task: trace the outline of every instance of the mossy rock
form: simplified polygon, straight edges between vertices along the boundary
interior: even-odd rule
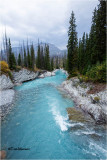
[[[100,98],[98,97],[94,97],[94,100],[97,102],[101,101],[100,100]]]
[[[96,141],[99,141],[101,138],[102,137],[96,134],[91,134],[90,137]]]
[[[84,130],[84,126],[78,125],[74,125],[76,126],[72,126],[71,129],[72,131],[83,130]]]
[[[0,159],[5,159],[6,157],[6,151],[5,150],[1,150],[0,153]]]
[[[71,120],[77,122],[89,122],[90,120],[91,119],[87,116],[89,115],[85,116],[85,115],[82,111],[78,110],[77,109],[73,107],[74,108],[67,108],[68,116],[69,116],[69,120]]]

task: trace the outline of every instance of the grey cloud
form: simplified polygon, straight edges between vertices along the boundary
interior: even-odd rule
[[[6,30],[8,35],[11,39],[13,45],[18,45],[20,40],[21,43],[22,41],[27,39],[27,37],[32,41],[37,42],[38,38],[42,41],[44,41],[55,44],[57,46],[63,49],[66,48],[67,40],[68,40],[67,33],[69,25],[69,21],[70,15],[72,10],[74,10],[76,18],[78,37],[81,37],[83,32],[89,32],[90,27],[91,23],[92,12],[95,7],[98,3],[98,1],[97,0],[93,1],[73,0],[24,0],[4,0],[0,0],[0,13],[1,17],[0,26],[0,32],[3,32],[3,28],[4,28],[4,30],[6,25]],[[2,38],[1,36],[0,39]]]

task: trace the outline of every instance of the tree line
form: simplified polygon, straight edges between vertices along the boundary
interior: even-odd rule
[[[62,67],[65,68],[66,62],[66,53],[62,56],[55,55],[50,57],[50,53],[49,46],[50,45],[46,44],[45,43],[44,48],[41,42],[40,44],[38,40],[37,53],[35,51],[33,43],[29,45],[28,44],[28,39],[25,47],[24,43],[23,41],[23,46],[21,46],[20,53],[19,51],[18,55],[13,53],[11,44],[10,37],[8,40],[6,33],[5,34],[5,39],[3,45],[4,43],[4,50],[1,50],[1,54],[0,59],[6,61],[9,66],[10,69],[13,70],[18,70],[22,68],[23,67],[25,67],[32,70],[39,69],[51,71],[55,69],[54,68],[58,69]]]
[[[13,53],[12,50],[10,38],[9,39],[8,41],[7,37],[5,33],[5,40],[4,49],[4,53],[2,53],[3,51],[1,50],[1,54],[0,58],[1,60],[5,60],[9,66],[9,67],[11,70],[15,70],[20,67],[26,67],[26,68],[34,70],[35,68],[45,70],[52,71],[54,69],[55,65],[55,57],[51,57],[50,59],[50,56],[49,45],[47,44],[46,43],[44,47],[38,43],[37,51],[37,55],[35,55],[35,51],[33,43],[29,46],[27,40],[27,47],[25,47],[24,43],[22,48],[21,46],[21,50],[17,58],[16,54]],[[5,52],[5,57],[4,55]]]
[[[103,68],[105,74],[106,71],[104,69],[106,63],[106,1],[102,1],[102,0],[98,3],[100,4],[94,10],[92,18],[92,23],[91,28],[89,34],[84,32],[82,38],[79,38],[79,41],[77,37],[76,24],[76,19],[73,11],[72,11],[69,23],[70,24],[68,32],[68,43],[67,47],[68,51],[67,58],[67,70],[71,76],[75,76],[77,73],[78,72],[83,75],[88,75],[89,71],[93,72],[92,71],[92,67],[94,71],[95,70],[98,70],[96,69],[101,68],[102,64],[104,64],[102,68]],[[97,77],[97,72],[96,75]],[[94,75],[94,72],[93,73]]]

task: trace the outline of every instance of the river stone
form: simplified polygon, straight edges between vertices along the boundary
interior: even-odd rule
[[[55,72],[51,72],[51,75],[54,76],[55,76]]]
[[[44,78],[45,77],[44,74],[39,75],[41,76],[37,76],[40,78]]]
[[[46,77],[50,77],[51,76],[51,72],[48,72],[48,71],[44,73],[45,78]]]
[[[3,150],[1,151],[0,152],[0,159],[5,159],[6,157],[6,152],[7,151]]]
[[[36,73],[27,69],[23,69],[25,68],[22,69],[18,72],[12,72],[14,83],[19,83],[27,81],[32,80],[38,77],[39,73],[40,72],[36,72]]]
[[[0,76],[0,90],[2,90],[9,89],[14,87],[14,85],[10,78],[8,77],[10,76],[7,76],[3,74],[3,75]]]
[[[69,120],[71,120],[77,122],[88,122],[90,120],[88,116],[87,118],[84,113],[82,111],[75,109],[77,108],[72,107],[71,108],[67,108],[68,116],[69,116]]]

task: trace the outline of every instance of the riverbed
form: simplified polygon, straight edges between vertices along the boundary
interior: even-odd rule
[[[75,122],[69,121],[67,113],[66,108],[70,107],[74,107],[74,102],[63,92],[62,94],[57,87],[66,79],[66,75],[59,70],[56,72],[56,76],[48,77],[42,79],[38,79],[31,81],[23,83],[23,85],[15,87],[16,94],[16,98],[14,104],[10,113],[2,123],[1,130],[1,148],[7,152],[7,159],[106,159],[106,131],[104,125],[97,125],[94,123],[89,123]]]

